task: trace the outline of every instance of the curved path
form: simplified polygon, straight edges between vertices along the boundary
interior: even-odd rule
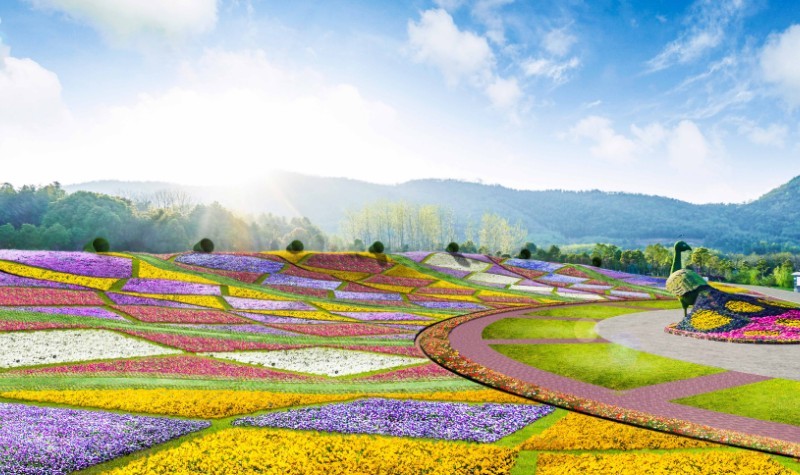
[[[734,439],[724,438],[727,442],[752,448],[762,448],[733,440],[746,440],[748,435],[755,435],[779,443],[768,450],[795,456],[800,455],[800,427],[792,425],[771,422],[676,404],[669,401],[679,398],[762,381],[770,379],[769,375],[750,373],[750,366],[744,371],[736,371],[736,363],[732,363],[726,372],[637,388],[623,392],[612,390],[538,369],[510,358],[492,349],[489,344],[506,343],[511,341],[484,340],[481,335],[485,327],[499,320],[511,317],[520,318],[544,318],[524,315],[533,309],[524,308],[472,319],[453,328],[448,335],[449,345],[463,358],[482,367],[510,377],[518,388],[529,387],[564,393],[593,402],[614,406],[623,410],[637,411],[658,418],[677,419],[708,427],[715,431],[733,433]],[[657,336],[666,335],[678,342],[704,347],[709,343],[751,348],[752,344],[730,344],[693,339],[664,333],[662,325]],[[553,343],[553,340],[514,340],[514,343],[529,344]],[[608,341],[604,339],[584,340],[559,340],[560,343],[576,343]],[[655,311],[636,314],[640,320],[662,312]],[[478,381],[490,385],[490,381]],[[612,339],[617,337],[609,334]]]

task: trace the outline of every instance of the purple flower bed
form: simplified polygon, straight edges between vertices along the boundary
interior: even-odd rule
[[[465,271],[432,265],[428,265],[429,268],[436,271],[449,275],[459,278],[463,278],[470,274],[470,271]]]
[[[107,292],[106,294],[115,304],[122,305],[145,305],[178,308],[187,308],[198,309],[204,307],[173,301],[149,298],[130,295]]]
[[[546,272],[553,272],[563,267],[565,265],[558,263],[552,263],[543,261],[519,259],[512,258],[504,260],[504,264],[530,270]]]
[[[486,309],[487,307],[474,303],[468,302],[458,302],[418,301],[414,304],[428,308],[439,309],[466,310],[477,310]]]
[[[132,268],[132,263],[130,259],[84,252],[43,251],[0,250],[0,259],[72,274],[96,277],[126,278],[131,276]]]
[[[67,289],[80,290],[85,289],[84,287],[72,284],[68,284],[22,277],[10,274],[4,272],[0,272],[0,287],[41,287]]]
[[[543,405],[526,405],[486,403],[477,406],[464,403],[440,402],[370,398],[351,402],[269,413],[261,416],[240,418],[232,423],[239,426],[273,427],[354,434],[375,434],[406,437],[415,437],[490,443],[498,440],[553,412],[554,408]]]
[[[340,286],[342,281],[334,281],[324,280],[281,274],[273,274],[263,281],[263,285],[286,285],[312,288],[319,289],[333,290]]]
[[[256,321],[269,324],[276,323],[284,324],[282,323],[297,324],[330,324],[332,321],[324,320],[311,320],[307,319],[290,317],[269,315],[267,314],[261,314],[245,312],[232,312],[243,317]]]
[[[634,285],[647,286],[661,288],[666,288],[666,279],[662,278],[653,277],[645,276],[638,276],[631,278],[624,278],[623,280],[628,283]]]
[[[3,307],[2,310],[9,310],[14,309],[20,311],[36,312],[41,313],[92,317],[126,321],[123,317],[103,307],[91,307],[77,306],[75,307]]]
[[[604,285],[584,284],[580,283],[570,286],[571,289],[591,291],[603,291],[611,289],[613,287],[610,285]]]
[[[332,313],[365,321],[426,321],[433,320],[429,317],[423,316],[408,313],[398,312],[332,312]]]
[[[459,254],[467,258],[476,260],[488,263],[493,263],[493,261],[483,254],[463,253],[464,254]]]
[[[616,279],[634,278],[639,277],[633,274],[612,270],[594,267],[590,266],[585,266],[603,275]]]
[[[107,412],[41,407],[23,404],[0,404],[0,474],[43,475],[65,474],[141,450],[210,426],[209,422],[203,421],[134,416]]]
[[[402,296],[397,293],[366,292],[352,292],[335,290],[334,294],[337,299],[373,301],[402,301]]]
[[[231,306],[237,309],[250,310],[314,310],[316,309],[303,302],[297,301],[267,300],[254,299],[226,296],[225,299]]]
[[[511,277],[517,278],[521,278],[523,277],[506,269],[496,264],[495,264],[484,272],[487,273],[506,276]]]
[[[515,285],[519,286],[540,287],[548,287],[553,288],[532,280],[527,279],[521,281]]]
[[[161,294],[182,294],[205,295],[220,295],[220,286],[162,279],[147,279],[133,278],[128,280],[122,290],[133,292]]]
[[[200,329],[207,330],[225,331],[237,333],[245,333],[266,334],[286,336],[297,336],[297,333],[281,330],[256,324],[229,325],[223,324],[172,324],[171,326],[182,328]]]
[[[262,273],[275,273],[280,271],[285,265],[271,260],[248,256],[221,254],[192,253],[182,255],[176,258],[175,261],[187,264],[215,269],[231,271]]]
[[[643,299],[648,299],[653,298],[649,294],[641,292],[636,292],[615,290],[611,290],[609,295],[626,298]]]
[[[585,281],[588,279],[584,278],[574,277],[566,275],[556,274],[549,274],[543,276],[538,279],[541,281],[547,283],[577,284]]]
[[[425,251],[413,251],[411,252],[400,253],[400,255],[419,263],[432,253]]]

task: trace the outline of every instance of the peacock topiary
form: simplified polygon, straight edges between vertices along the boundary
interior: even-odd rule
[[[691,247],[683,241],[677,241],[674,247],[675,252],[670,275],[666,283],[667,290],[677,297],[681,303],[686,318],[688,306],[695,304],[698,295],[705,290],[711,289],[708,283],[699,275],[695,272],[689,269],[682,269],[681,252],[691,250]]]

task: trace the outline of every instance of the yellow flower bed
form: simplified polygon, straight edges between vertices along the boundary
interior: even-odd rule
[[[754,452],[726,452],[713,450],[702,453],[677,453],[655,454],[650,453],[630,454],[583,454],[579,455],[543,453],[538,456],[536,475],[559,475],[567,473],[586,474],[642,475],[693,474],[703,475],[732,474],[783,475],[796,475],[765,454]]]
[[[482,303],[484,302],[475,297],[471,295],[463,295],[441,294],[433,294],[421,293],[419,294],[440,299],[468,302]],[[412,299],[412,303],[414,302]]]
[[[189,273],[165,270],[152,265],[142,260],[138,260],[139,266],[137,278],[158,279],[176,280],[185,282],[205,284],[215,285],[219,285],[219,282],[198,276]]]
[[[241,287],[233,286],[228,286],[228,296],[247,298],[288,301],[297,299],[273,294],[263,291]]]
[[[266,254],[275,255],[295,264],[296,264],[307,256],[313,254],[312,252],[303,251],[299,252],[279,251],[270,251],[268,252],[262,252],[262,254]]]
[[[791,309],[800,308],[797,304],[794,303],[777,300],[770,300],[758,299],[759,302],[775,306],[786,308],[793,308]]]
[[[312,394],[278,393],[259,391],[165,389],[105,389],[103,390],[71,390],[17,391],[3,392],[2,397],[42,402],[49,402],[117,410],[188,417],[211,418],[221,418],[263,410],[352,399],[354,395],[340,394]]]
[[[778,319],[777,318],[776,323],[780,325],[789,327],[800,328],[800,320],[794,319]]]
[[[482,389],[478,390],[455,391],[449,392],[445,391],[421,393],[374,393],[367,395],[371,397],[380,397],[396,399],[408,399],[432,401],[446,401],[476,403],[482,403],[486,402],[495,403],[531,404],[538,405],[539,403],[531,400],[492,389]]]
[[[736,294],[741,293],[746,293],[749,291],[743,288],[721,283],[715,282],[709,282],[709,285],[714,288],[723,292]]]
[[[409,267],[402,265],[398,265],[382,273],[383,275],[395,277],[399,277],[420,279],[424,279],[432,281],[436,280],[436,278],[432,276],[418,271]]]
[[[178,446],[134,461],[106,473],[116,475],[199,473],[214,475],[235,474],[318,475],[347,474],[412,474],[445,475],[473,473],[489,475],[509,473],[514,464],[516,454],[514,450],[488,445],[413,440],[395,437],[360,435],[332,435],[306,431],[298,432],[274,429],[250,429],[235,428],[224,430],[185,442]]]
[[[753,330],[751,331],[745,331],[744,330],[743,335],[748,337],[757,336],[780,336],[781,332],[777,331],[761,331]]]
[[[316,302],[309,302],[315,306],[329,311],[344,312],[355,312],[376,311],[372,308],[367,308],[360,306],[349,304],[344,304],[333,302],[314,301]]]
[[[729,310],[740,313],[750,313],[762,311],[763,307],[756,305],[751,304],[747,302],[741,301],[737,301],[731,300],[726,303],[725,306]]]
[[[341,280],[350,281],[359,281],[373,275],[369,273],[352,271],[345,271],[313,267],[312,266],[300,265],[301,268],[311,271],[329,275]]]
[[[164,300],[174,301],[184,303],[223,310],[226,309],[219,297],[202,295],[190,295],[168,294],[157,294],[130,292],[118,292],[121,294]]]
[[[430,288],[456,289],[463,289],[475,291],[476,289],[469,287],[456,284],[444,280],[440,280],[428,286]]]
[[[124,258],[131,259],[134,257],[128,254],[117,252],[106,252],[104,253],[99,253],[97,254],[108,256],[120,257]]]
[[[522,446],[521,450],[600,450],[665,449],[715,447],[716,444],[635,427],[577,413],[570,413],[548,429],[526,441]]]
[[[362,282],[359,284],[366,286],[378,289],[395,292],[404,293],[409,293],[416,289],[416,287],[405,286],[386,284],[381,284]]]
[[[0,271],[19,276],[68,284],[73,284],[101,290],[107,290],[119,279],[111,278],[107,278],[83,276],[66,273],[34,267],[16,263],[0,261]]]
[[[691,322],[693,326],[699,330],[710,330],[724,325],[730,322],[730,318],[711,310],[701,310],[691,315]]]

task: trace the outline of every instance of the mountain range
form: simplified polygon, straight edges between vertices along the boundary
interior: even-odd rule
[[[69,192],[84,190],[131,198],[143,198],[160,191],[180,192],[198,203],[216,202],[245,214],[271,213],[277,215],[307,217],[327,233],[337,233],[347,210],[355,211],[377,201],[403,201],[415,204],[432,204],[451,209],[454,213],[457,231],[463,232],[469,222],[478,225],[483,213],[496,213],[512,223],[520,222],[528,231],[529,240],[540,245],[604,242],[633,247],[659,242],[667,244],[682,239],[696,246],[701,245],[731,252],[755,252],[800,251],[800,176],[748,203],[736,204],[694,204],[666,197],[620,192],[547,190],[537,191],[512,189],[501,186],[451,180],[429,179],[416,180],[394,185],[382,185],[344,178],[319,177],[286,172],[276,172],[259,184],[233,187],[215,186],[191,186],[162,182],[99,181],[63,186]]]

